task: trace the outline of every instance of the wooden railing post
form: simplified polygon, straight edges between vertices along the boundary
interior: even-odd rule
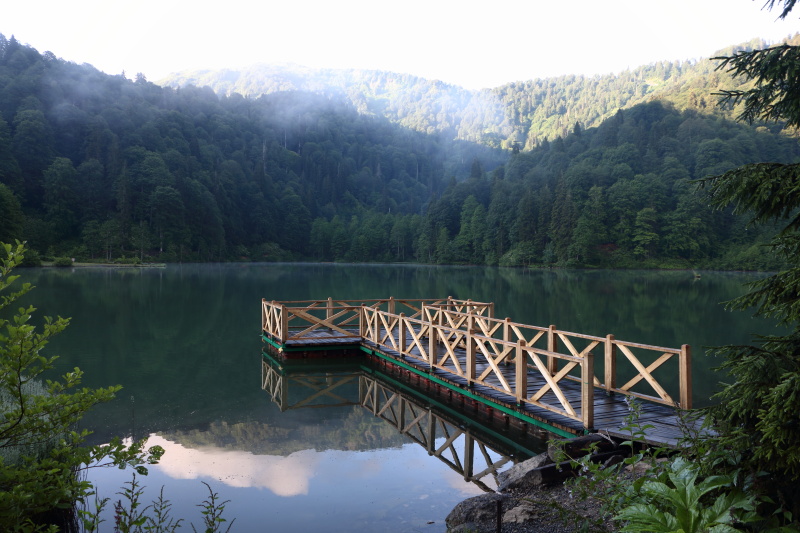
[[[327,301],[326,316],[326,320],[330,320],[334,313],[333,312],[333,301],[332,297],[328,297]]]
[[[604,370],[604,383],[606,391],[610,394],[616,387],[616,345],[614,344],[615,336],[609,333],[606,337],[605,347]]]
[[[285,305],[281,304],[280,336],[281,343],[287,342],[288,336],[288,324],[289,320],[288,313],[288,309]]]
[[[521,340],[517,342],[515,358],[516,374],[516,398],[518,407],[527,397],[527,353],[522,350],[528,344],[524,341]]]
[[[365,312],[365,307],[363,303],[359,306],[359,336],[363,339],[365,336],[366,319]]]
[[[494,302],[490,302],[488,305],[488,317],[490,318],[494,318]]]
[[[679,363],[680,397],[680,407],[687,410],[692,408],[692,380],[691,357],[691,347],[685,343],[681,348]]]
[[[267,303],[265,298],[262,298],[261,313],[261,325],[262,333],[266,332],[267,320],[266,303]]]
[[[433,371],[434,366],[438,363],[438,331],[432,322],[429,322],[429,344],[428,355],[429,361],[430,371]]]
[[[475,348],[473,340],[473,317],[471,313],[467,318],[467,329],[465,338],[466,344],[466,371],[468,383],[468,386],[472,386],[474,379],[475,381],[476,371]]]
[[[395,304],[395,300],[393,296],[390,296],[390,297],[388,301],[388,313],[394,315],[396,309]]]
[[[550,325],[548,331],[547,343],[548,345],[547,350],[554,353],[558,351],[558,342],[556,332],[556,325]],[[558,363],[557,359],[551,356],[547,356],[547,369],[551,376],[556,374],[558,369]]]
[[[593,428],[594,406],[594,356],[591,351],[586,353],[581,364],[581,400],[582,422],[585,429],[589,430]]]
[[[406,335],[405,331],[406,327],[405,318],[405,313],[400,313],[398,320],[398,348],[401,355],[404,355],[406,350]]]

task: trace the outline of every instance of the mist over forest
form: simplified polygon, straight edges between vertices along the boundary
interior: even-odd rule
[[[107,75],[91,66],[68,62],[0,35],[0,241],[25,240],[41,258],[113,261],[397,261],[514,266],[562,266],[775,269],[759,248],[773,233],[772,228],[747,229],[747,220],[725,211],[713,211],[693,181],[759,160],[788,163],[800,161],[796,134],[777,124],[736,123],[737,110],[718,107],[715,91],[742,87],[711,60],[656,63],[609,76],[566,76],[515,83],[477,92],[417,77],[377,71],[312,70],[294,66],[258,66],[246,71],[181,72],[154,84],[141,75]],[[720,55],[767,44],[755,41],[720,51]]]

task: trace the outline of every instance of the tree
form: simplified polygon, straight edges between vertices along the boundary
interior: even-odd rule
[[[709,190],[711,201],[720,208],[732,205],[736,213],[749,214],[753,225],[779,220],[785,227],[770,243],[771,251],[785,259],[790,266],[786,270],[752,283],[750,292],[729,304],[736,309],[755,307],[757,314],[774,318],[789,329],[788,334],[760,337],[753,346],[725,346],[714,350],[726,358],[722,366],[734,380],[717,395],[721,403],[712,410],[713,417],[721,426],[720,445],[729,448],[733,455],[741,454],[743,465],[754,473],[769,472],[756,478],[760,489],[771,495],[776,503],[789,507],[796,517],[800,509],[800,423],[797,407],[800,399],[800,164],[757,163],[743,166],[701,181],[701,185]],[[800,63],[800,47],[783,45],[772,48],[743,52],[723,58],[719,68],[754,82],[752,88],[745,91],[722,91],[723,102],[744,104],[741,119],[751,121],[757,119],[785,121],[788,127],[800,127],[800,78],[796,73]],[[793,9],[796,0],[768,0],[767,8],[783,3],[782,19]]]
[[[4,415],[0,421],[0,528],[6,531],[37,531],[52,523],[59,510],[70,509],[93,494],[93,486],[75,473],[92,465],[133,466],[139,473],[146,474],[145,464],[157,463],[164,450],[158,446],[145,450],[145,440],[126,446],[117,437],[108,445],[84,446],[88,431],[77,432],[73,429],[87,411],[97,404],[111,400],[120,386],[97,389],[81,388],[82,371],[76,368],[55,381],[41,379],[53,367],[56,357],[43,355],[43,350],[51,338],[65,329],[69,319],[45,317],[43,326],[38,328],[32,324],[34,308],[29,306],[20,308],[10,319],[0,318],[0,398]],[[0,243],[0,291],[4,292],[18,279],[10,272],[23,260],[25,246],[18,242],[14,245]],[[32,289],[26,282],[17,291],[4,294],[0,298],[0,317],[9,316],[4,311]]]
[[[21,237],[23,226],[24,216],[21,208],[20,203],[10,188],[0,182],[0,242],[10,242]]]
[[[77,230],[79,218],[78,209],[80,202],[76,192],[77,184],[77,173],[70,160],[66,158],[59,157],[44,171],[44,205],[47,215],[47,220],[53,226],[56,239],[68,239],[74,236]]]

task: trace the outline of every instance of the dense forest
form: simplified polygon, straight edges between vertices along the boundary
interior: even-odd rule
[[[591,76],[571,75],[509,83],[496,88],[472,91],[438,81],[393,72],[331,69],[310,69],[294,65],[255,65],[245,70],[228,69],[178,72],[160,80],[160,84],[175,87],[190,85],[211,87],[216,93],[229,95],[237,93],[253,97],[282,91],[335,92],[347,98],[360,113],[384,117],[397,124],[425,133],[438,133],[450,137],[508,149],[533,149],[545,140],[568,135],[577,122],[585,129],[597,126],[620,110],[655,100],[669,101],[680,111],[686,110],[732,118],[731,111],[719,107],[714,92],[723,89],[739,88],[742,83],[717,68],[719,62],[708,58],[682,61],[662,61],[614,74]],[[717,51],[716,56],[730,55],[735,51],[766,48],[770,43],[755,38],[751,42]],[[800,44],[800,36],[786,40],[791,44]]]
[[[229,86],[201,87],[174,79],[162,88],[141,76],[107,75],[88,65],[75,65],[0,35],[0,240],[25,239],[41,256],[84,259],[182,261],[243,260],[406,261],[503,265],[640,266],[772,268],[758,248],[770,235],[769,229],[754,231],[728,212],[715,212],[691,181],[754,161],[800,161],[797,139],[778,125],[745,125],[734,122],[734,110],[718,108],[712,90],[739,86],[706,61],[654,64],[618,75],[592,78],[573,76],[519,83],[477,92],[390,73],[325,71],[316,77],[273,68],[272,85],[257,85],[253,77],[228,75]]]
[[[24,237],[34,249],[46,254],[114,258],[123,254],[158,257],[163,260],[215,260],[239,258],[270,260],[305,256],[312,219],[319,216],[348,218],[363,211],[401,213],[422,212],[429,199],[444,190],[447,179],[467,175],[474,157],[495,166],[507,157],[501,151],[478,145],[434,137],[391,125],[387,120],[359,115],[353,107],[337,97],[295,92],[275,94],[251,100],[238,95],[219,97],[207,88],[162,88],[139,76],[130,81],[123,75],[106,75],[87,65],[78,66],[0,36],[0,193],[0,241]]]

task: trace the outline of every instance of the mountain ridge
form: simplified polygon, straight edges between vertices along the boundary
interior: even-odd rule
[[[674,61],[659,61],[617,73],[590,76],[570,75],[511,82],[489,89],[471,90],[436,80],[379,70],[347,69],[317,69],[289,64],[275,65],[260,63],[244,69],[206,69],[200,72],[188,70],[171,74],[158,82],[171,87],[194,85],[208,86],[219,93],[229,95],[235,92],[253,97],[278,91],[299,90],[314,92],[339,91],[362,113],[382,116],[395,123],[426,133],[437,133],[498,148],[531,150],[545,139],[567,136],[577,122],[584,129],[597,126],[616,112],[655,99],[671,101],[679,110],[692,109],[733,119],[734,112],[719,109],[711,93],[722,88],[738,88],[743,85],[717,69],[711,58]],[[768,41],[757,38],[748,42],[721,48],[713,57],[770,45]],[[796,34],[781,42],[799,43],[800,37]]]

